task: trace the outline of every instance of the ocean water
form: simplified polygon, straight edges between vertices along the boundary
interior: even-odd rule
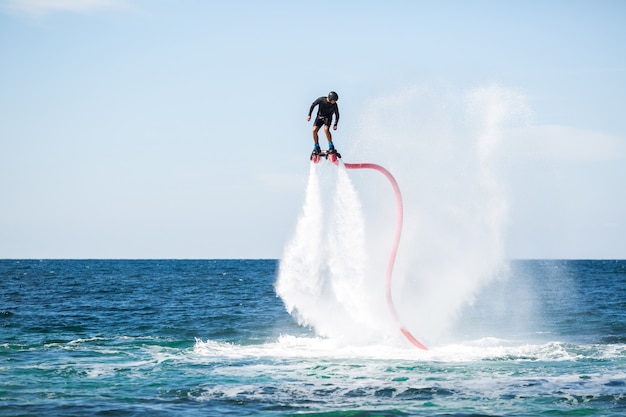
[[[275,290],[281,264],[276,260],[1,260],[0,269],[0,416],[178,415],[441,416],[535,416],[539,415],[626,416],[626,261],[519,260],[509,262],[506,274],[483,288],[458,314],[446,338],[430,341],[429,351],[418,350],[402,338],[381,338],[380,343],[318,337],[314,328],[299,325]]]

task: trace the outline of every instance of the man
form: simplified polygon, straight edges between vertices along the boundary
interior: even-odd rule
[[[335,121],[333,126],[333,130],[337,130],[337,126],[339,118],[339,112],[337,104],[338,98],[338,94],[332,90],[327,97],[320,97],[313,102],[311,106],[306,121],[310,121],[313,110],[315,106],[318,106],[317,114],[312,131],[313,134],[314,146],[313,154],[318,155],[322,152],[321,151],[319,143],[318,132],[321,126],[324,126],[324,131],[329,145],[328,153],[337,153],[332,141],[332,135],[330,131],[333,115],[335,115]]]

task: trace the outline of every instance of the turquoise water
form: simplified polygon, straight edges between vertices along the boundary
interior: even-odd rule
[[[428,351],[417,350],[401,338],[373,343],[354,343],[317,336],[312,329],[298,325],[274,290],[280,263],[272,260],[1,260],[0,269],[0,415],[84,416],[89,415],[206,415],[449,416],[534,416],[538,415],[615,416],[626,415],[626,261],[512,261],[506,279],[491,282],[459,315],[449,337],[431,344]]]

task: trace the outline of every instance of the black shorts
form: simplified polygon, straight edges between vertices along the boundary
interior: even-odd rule
[[[320,127],[324,125],[330,127],[332,119],[331,117],[323,117],[317,116],[314,123],[315,126]]]

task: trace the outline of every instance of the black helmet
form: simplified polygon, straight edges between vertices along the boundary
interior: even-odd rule
[[[337,101],[338,99],[338,94],[336,92],[332,91],[328,94],[328,99]]]

